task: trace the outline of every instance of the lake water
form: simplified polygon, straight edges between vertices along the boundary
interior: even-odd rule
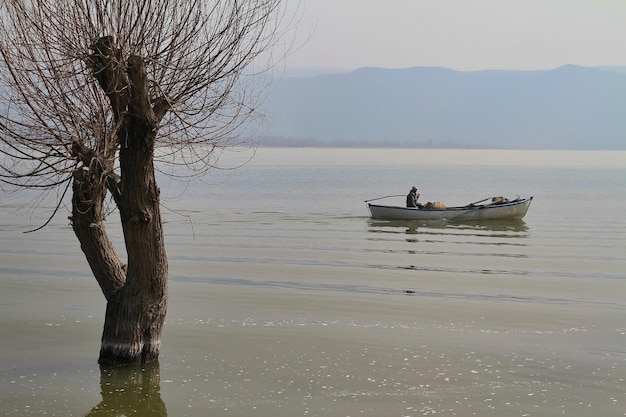
[[[21,233],[42,224],[51,207],[45,204],[35,216],[20,208],[30,196],[0,194],[0,416],[209,416],[213,417],[362,416],[626,416],[626,152],[597,152],[353,149],[260,149],[248,164],[236,170],[214,171],[210,176],[184,187],[174,181],[161,181],[170,269],[170,302],[159,365],[137,370],[100,369],[97,360],[105,303],[68,224],[66,210],[38,233]],[[421,202],[438,200],[450,205],[462,205],[495,195],[535,197],[524,221],[462,224],[372,221],[363,201],[389,195],[401,195],[380,201],[401,204],[412,185],[420,186]],[[118,241],[121,234],[112,213],[106,227]],[[223,163],[233,167],[250,155],[228,156]]]

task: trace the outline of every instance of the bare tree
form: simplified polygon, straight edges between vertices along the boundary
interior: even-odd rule
[[[0,8],[0,181],[9,187],[58,191],[58,208],[62,207],[63,197],[71,195],[71,224],[91,269],[107,301],[99,363],[145,363],[158,358],[168,296],[168,269],[155,168],[162,162],[177,163],[197,173],[213,166],[220,149],[236,143],[238,129],[255,111],[256,95],[244,76],[254,72],[259,57],[271,52],[284,34],[284,9],[278,0],[2,0]],[[112,201],[119,211],[126,251],[126,263],[119,257],[104,227],[107,202]]]

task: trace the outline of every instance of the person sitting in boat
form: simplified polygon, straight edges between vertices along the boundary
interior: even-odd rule
[[[423,208],[423,205],[417,202],[418,198],[419,200],[420,194],[416,192],[418,191],[417,186],[413,186],[406,199],[406,206],[408,207],[412,207]]]

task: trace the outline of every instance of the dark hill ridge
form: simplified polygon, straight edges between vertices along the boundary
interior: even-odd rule
[[[315,140],[340,145],[379,144],[416,146],[434,146],[558,149],[626,149],[626,73],[611,69],[582,67],[568,65],[551,70],[537,71],[504,71],[498,70],[463,72],[434,67],[419,67],[403,69],[364,68],[348,73],[282,79],[270,99],[267,112],[274,121],[271,132],[272,136]]]

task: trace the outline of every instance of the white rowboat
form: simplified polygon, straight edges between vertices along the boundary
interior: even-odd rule
[[[533,198],[532,196],[503,202],[490,202],[486,204],[479,204],[475,203],[464,206],[440,208],[422,209],[411,207],[393,206],[367,203],[372,219],[398,220],[455,220],[464,221],[469,220],[473,221],[480,220],[518,220],[523,218],[526,214]]]

